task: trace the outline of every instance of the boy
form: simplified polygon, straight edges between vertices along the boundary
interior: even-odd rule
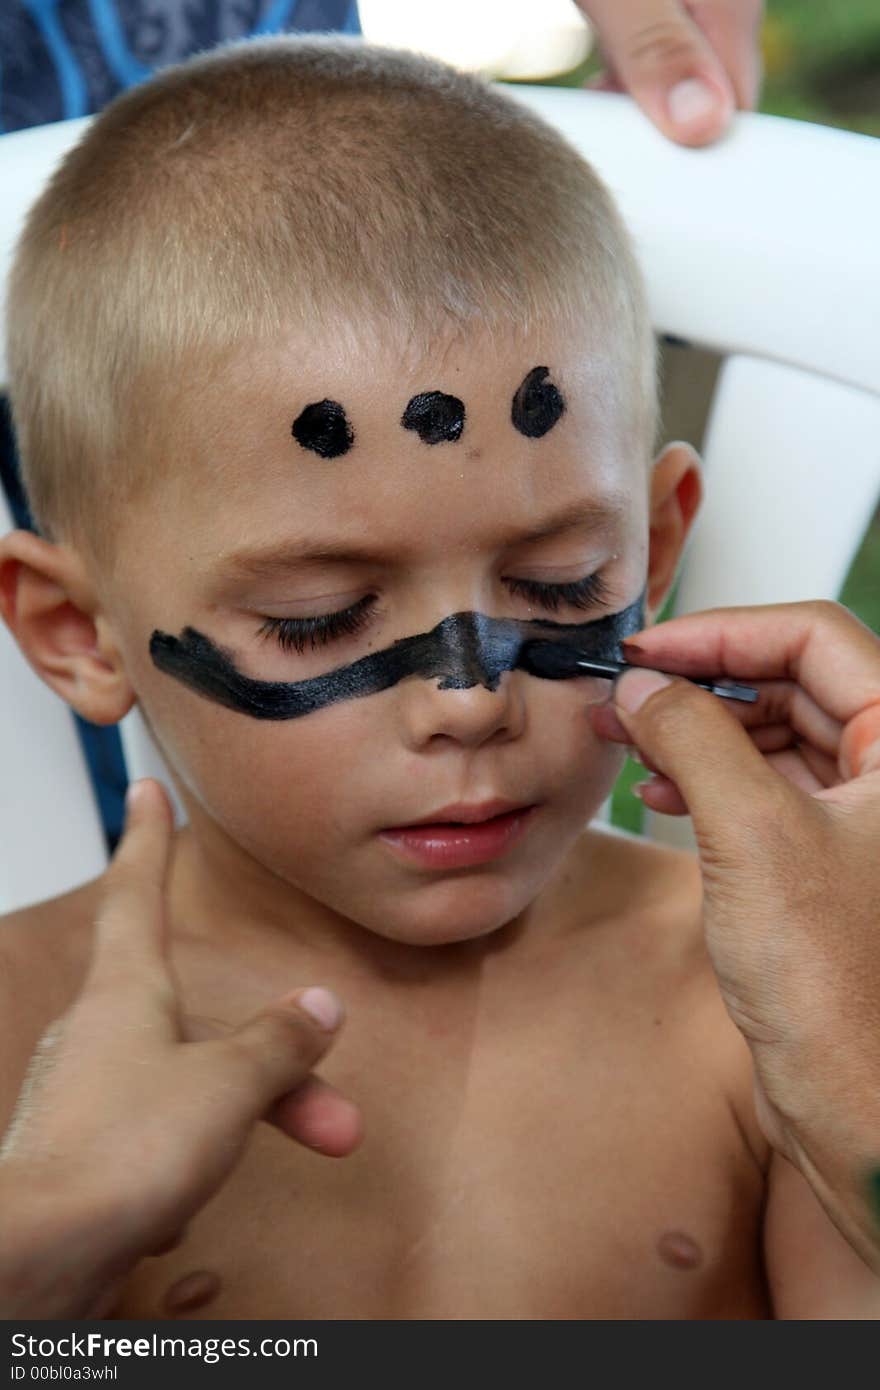
[[[42,1104],[45,1153],[16,1140],[34,1122],[20,1105],[7,1144],[5,1197],[26,1213],[39,1164],[76,1193],[103,1161],[106,1184],[131,1193],[102,1225],[138,1224],[133,1183],[190,1192],[190,1211],[158,1214],[99,1310],[117,1318],[740,1318],[877,1313],[848,1294],[877,1288],[794,1169],[772,1154],[755,1116],[749,1050],[724,1010],[700,932],[700,876],[692,856],[585,827],[611,789],[622,755],[593,731],[584,707],[607,692],[601,680],[540,680],[523,664],[528,640],[552,640],[607,652],[659,612],[700,499],[699,471],[687,446],[669,445],[650,469],[657,420],[653,343],[638,274],[618,218],[590,169],[555,133],[485,84],[415,57],[331,39],[236,47],[166,73],[121,98],[95,124],[32,214],[11,286],[12,392],[29,494],[45,539],[14,532],[0,552],[6,620],[42,677],[90,721],[114,723],[137,699],[169,764],[189,818],[164,865],[155,788],[133,829],[155,843],[120,872],[5,920],[4,1126],[40,1035],[74,1003],[86,977],[120,1053],[143,1054],[145,1100],[96,1066],[76,1092]],[[157,1025],[131,992],[142,910],[158,921],[163,892],[174,999],[148,949],[141,958],[190,1041],[233,1033],[228,1090],[235,1091],[252,1037],[238,1026],[285,990],[317,981],[343,1000],[348,1021],[337,1037],[332,998],[296,993],[300,1072],[281,1060],[244,1133],[221,1136],[208,1176],[205,1137],[188,1139],[224,1089],[214,1076],[193,1106],[146,1067]],[[97,1215],[60,1282],[91,1277]],[[142,1121],[145,1154],[124,1149]]]

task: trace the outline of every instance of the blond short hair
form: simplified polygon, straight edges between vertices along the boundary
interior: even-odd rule
[[[292,330],[346,332],[352,345],[365,342],[367,330],[425,353],[444,334],[483,330],[506,333],[546,322],[594,325],[598,341],[620,365],[615,392],[628,447],[651,455],[657,429],[656,356],[642,282],[619,215],[591,167],[552,127],[486,81],[414,54],[372,47],[355,38],[334,35],[268,39],[229,45],[170,69],[120,96],[92,123],[31,211],[14,261],[8,305],[9,388],[26,489],[36,522],[47,538],[75,542],[106,562],[112,551],[111,513],[168,468],[185,466],[167,445],[168,397],[200,364]]]

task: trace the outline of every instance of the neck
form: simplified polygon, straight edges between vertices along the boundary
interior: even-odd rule
[[[482,937],[439,945],[421,945],[389,939],[332,909],[266,868],[206,817],[197,814],[194,822],[177,833],[170,889],[170,910],[176,938],[201,941],[233,959],[301,956],[308,967],[332,978],[347,977],[391,985],[446,980],[479,971],[489,959],[517,955],[536,941],[548,916],[545,907],[547,895],[556,891],[558,876],[516,917]]]

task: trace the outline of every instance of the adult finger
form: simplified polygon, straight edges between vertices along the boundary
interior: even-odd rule
[[[768,765],[793,785],[811,794],[839,783],[840,778],[837,760],[798,740],[788,725],[771,725],[750,731],[749,735],[756,748],[763,754]],[[632,786],[631,790],[651,809],[668,815],[681,816],[688,814],[688,806],[673,780],[660,773],[648,757],[644,755],[635,758],[655,775]]]
[[[727,127],[737,103],[735,84],[704,32],[678,0],[579,0],[580,6],[596,28],[602,50],[620,81],[653,123],[667,138],[688,145],[699,146],[717,139]]]
[[[840,721],[832,718],[794,681],[757,681],[758,700],[752,702],[726,701],[725,707],[748,731],[756,747],[763,751],[772,751],[796,741],[802,742],[831,757],[837,757],[843,746],[843,726]],[[596,733],[611,741],[630,744],[630,736],[615,712],[613,698],[603,705],[588,705],[588,715]],[[647,767],[651,766],[643,752],[639,759]]]
[[[626,89],[613,72],[613,70],[606,70],[586,80],[584,84],[585,89],[624,94]]]
[[[763,74],[763,65],[760,40],[760,30],[763,13],[763,0],[684,0],[684,6],[718,57],[732,85],[737,107],[744,110],[754,109],[758,102]],[[587,80],[583,86],[589,89],[623,94],[627,89],[609,56],[600,49],[604,69]]]
[[[860,710],[848,723],[841,740],[840,763],[845,778],[854,778],[880,771],[880,699]]]
[[[693,819],[695,833],[703,851],[713,850],[725,858],[754,842],[756,826],[770,819],[778,821],[803,812],[803,794],[776,774],[738,721],[724,708],[722,701],[688,682],[647,670],[625,672],[615,683],[615,705],[619,717],[637,746],[645,751],[666,778],[676,785]]]
[[[867,707],[880,703],[880,638],[842,604],[822,600],[791,603],[709,609],[671,619],[635,634],[621,644],[627,662],[688,676],[703,675],[732,676],[744,682],[783,679],[795,681],[826,714],[843,725]]]
[[[772,724],[749,731],[749,735],[756,748],[766,755],[790,748],[798,743],[796,737],[788,725]],[[631,736],[624,728],[615,714],[614,721],[620,731],[620,737],[615,733],[610,736],[615,741],[626,741],[628,745],[628,753],[632,760],[664,781],[670,780],[663,777],[658,767],[643,749],[638,748],[628,742]]]
[[[685,7],[719,58],[733,86],[738,109],[754,109],[759,97],[762,75],[760,32],[764,6],[762,0],[685,0]]]

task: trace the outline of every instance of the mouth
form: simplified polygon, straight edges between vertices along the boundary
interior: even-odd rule
[[[458,804],[447,806],[411,823],[381,831],[380,839],[406,860],[428,868],[449,869],[470,867],[499,858],[523,838],[540,808],[538,804],[517,804],[499,799],[478,804]]]
[[[495,799],[477,804],[456,803],[429,814],[419,819],[394,828],[395,831],[432,826],[478,825],[503,816],[530,809],[529,804],[515,803],[499,799]]]

